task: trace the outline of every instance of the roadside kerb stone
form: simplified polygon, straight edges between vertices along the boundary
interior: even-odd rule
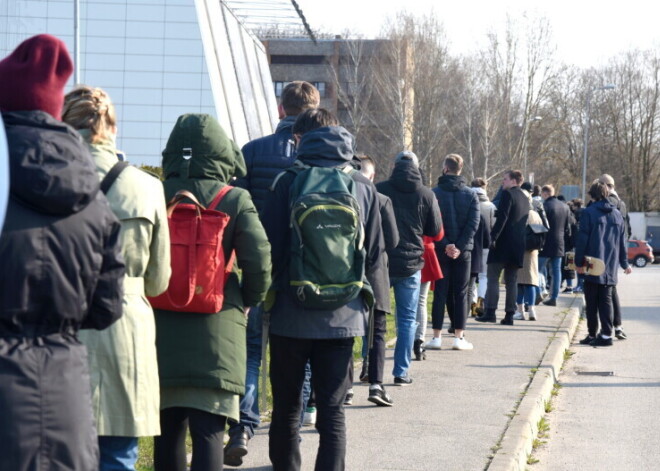
[[[532,451],[532,444],[538,433],[538,422],[545,414],[545,403],[551,399],[551,394],[558,377],[564,361],[564,352],[568,348],[577,328],[582,307],[582,297],[576,297],[566,312],[565,316],[551,340],[536,371],[503,436],[499,447],[487,468],[488,471],[524,471],[527,467],[527,460]]]

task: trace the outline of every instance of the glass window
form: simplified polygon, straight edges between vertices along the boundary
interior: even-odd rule
[[[318,89],[321,98],[325,98],[326,94],[326,83],[324,82],[313,82],[312,84]]]

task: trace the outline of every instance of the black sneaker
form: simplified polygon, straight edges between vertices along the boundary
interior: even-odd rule
[[[615,334],[616,338],[620,340],[624,340],[627,339],[627,336],[624,331],[620,328],[616,329],[615,330]]]
[[[351,405],[353,404],[353,400],[354,394],[353,388],[349,388],[346,394],[345,399],[343,403],[345,405]]]
[[[588,345],[592,342],[591,341],[595,339],[595,337],[588,335],[585,338],[579,341],[579,344],[584,345]]]
[[[423,344],[423,340],[419,339],[415,339],[413,347],[413,353],[415,357],[414,359],[417,361],[421,361],[426,359],[425,348],[424,350]]]
[[[455,328],[453,327],[449,327],[448,329],[448,333],[450,334],[454,334],[455,332]]]
[[[571,287],[566,287],[562,292],[562,293],[571,294],[573,293],[573,288]]]
[[[549,299],[543,302],[543,304],[547,306],[557,306],[557,300],[552,298]]]
[[[403,377],[395,377],[394,380],[394,384],[397,386],[407,386],[411,384],[412,384],[413,380],[409,375],[407,375]]]
[[[597,347],[604,346],[602,347],[608,346],[612,346],[613,342],[612,338],[605,339],[600,335],[597,336],[597,337],[593,339],[590,343],[591,346]]]
[[[373,403],[379,406],[393,406],[393,401],[389,395],[386,392],[383,386],[379,385],[378,387],[370,387],[368,401]]]
[[[359,377],[359,380],[364,383],[368,383],[369,381],[368,366],[368,361],[365,359],[363,362],[361,370]]]

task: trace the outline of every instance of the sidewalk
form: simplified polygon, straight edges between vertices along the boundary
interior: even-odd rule
[[[496,324],[481,324],[469,319],[466,336],[476,347],[473,351],[451,351],[451,337],[443,334],[443,351],[427,351],[427,361],[413,361],[410,372],[415,382],[411,386],[399,387],[393,385],[391,376],[393,349],[386,351],[385,385],[395,404],[390,408],[375,406],[367,401],[368,386],[356,382],[354,405],[346,407],[347,427],[347,470],[483,470],[489,467],[494,454],[512,455],[517,436],[503,438],[521,398],[543,358],[550,340],[563,322],[578,318],[577,309],[569,309],[578,298],[572,295],[561,295],[557,307],[537,306],[537,321],[517,321],[513,327]],[[248,453],[240,470],[271,470],[268,454],[268,427],[266,423],[250,442]],[[313,470],[319,435],[313,427],[304,427],[301,433],[302,470]],[[511,449],[497,449],[501,442]]]

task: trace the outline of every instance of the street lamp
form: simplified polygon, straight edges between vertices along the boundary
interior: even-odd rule
[[[586,103],[585,129],[584,132],[583,155],[582,189],[582,200],[586,205],[586,177],[587,171],[588,149],[589,130],[590,118],[591,99],[594,92],[599,91],[615,89],[615,85],[611,84],[608,84],[603,86],[594,88],[590,90],[587,96]]]
[[[528,136],[529,128],[530,124],[537,121],[541,121],[543,118],[540,116],[535,116],[527,121],[525,124],[523,139],[524,144],[523,155],[523,174],[525,179],[528,179],[527,169],[528,149]]]

